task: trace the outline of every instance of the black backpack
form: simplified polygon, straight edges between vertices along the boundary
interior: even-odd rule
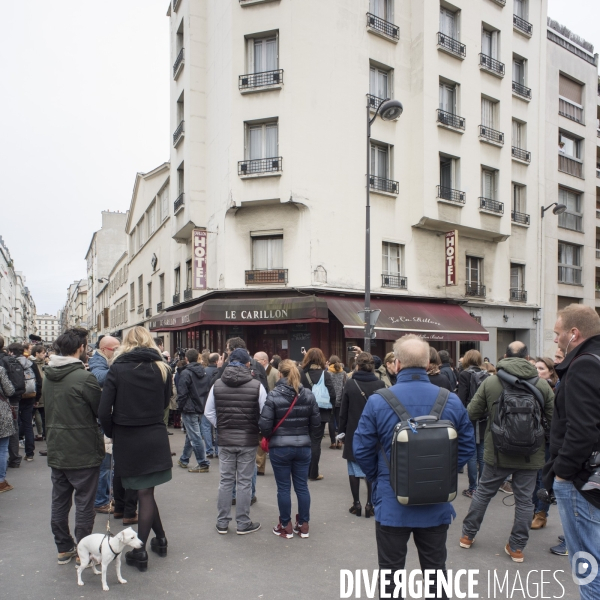
[[[12,397],[22,396],[25,393],[26,389],[25,375],[23,367],[16,357],[5,354],[2,358],[2,365],[5,369],[9,378],[15,389],[15,393]]]
[[[542,394],[536,386],[539,377],[527,379],[520,379],[500,368],[497,373],[502,386],[503,390],[498,400],[493,403],[497,408],[493,417],[491,428],[492,437],[497,461],[498,453],[515,456],[525,456],[528,463],[530,456],[536,453],[544,443],[547,424],[544,412],[544,399]]]
[[[490,373],[484,369],[477,371],[471,367],[466,370],[471,374],[469,382],[469,393],[468,402],[472,399],[484,380],[490,376]]]
[[[391,465],[388,461],[386,453],[382,453],[390,470],[390,483],[398,502],[403,505],[425,505],[452,502],[457,495],[458,479],[457,467],[458,459],[458,435],[454,425],[450,420],[439,420],[449,398],[449,391],[441,387],[434,405],[429,415],[412,418],[398,399],[388,388],[375,392],[382,396],[401,420],[394,428],[391,451]]]

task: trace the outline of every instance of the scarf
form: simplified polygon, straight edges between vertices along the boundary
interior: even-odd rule
[[[341,368],[338,370],[336,370],[335,365],[335,364],[330,364],[328,370],[331,373],[340,373],[344,370]]]
[[[353,371],[352,378],[358,381],[366,383],[369,382],[373,382],[378,380],[377,376],[373,372],[361,371],[363,370]]]

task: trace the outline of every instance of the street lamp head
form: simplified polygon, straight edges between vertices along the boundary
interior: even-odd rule
[[[562,214],[567,210],[567,206],[564,204],[557,204],[553,209],[553,214],[558,215]]]
[[[381,104],[380,108],[379,113],[381,117],[384,121],[390,121],[397,120],[401,115],[403,111],[403,107],[402,103],[398,100],[386,100]]]

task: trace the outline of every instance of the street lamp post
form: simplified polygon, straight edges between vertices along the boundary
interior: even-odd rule
[[[364,343],[364,352],[370,352],[372,335],[375,324],[371,322],[371,316],[370,293],[371,289],[370,278],[370,183],[371,148],[370,146],[371,134],[371,126],[379,114],[384,121],[390,121],[397,120],[401,115],[403,111],[403,107],[400,101],[386,99],[379,104],[372,118],[370,114],[370,104],[367,99],[367,163],[366,186],[366,220],[365,243],[365,299],[364,320],[365,324]]]

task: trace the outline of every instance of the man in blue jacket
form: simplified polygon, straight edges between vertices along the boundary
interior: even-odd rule
[[[379,569],[395,571],[405,568],[408,541],[412,532],[419,555],[421,570],[431,569],[445,571],[446,555],[446,543],[448,528],[456,514],[451,502],[418,506],[404,506],[399,504],[390,483],[388,465],[380,450],[384,449],[390,461],[393,430],[400,419],[380,394],[373,394],[366,404],[354,436],[353,448],[355,459],[373,485],[373,500],[375,511]],[[395,342],[394,351],[398,372],[397,383],[389,389],[402,403],[412,417],[428,415],[432,409],[440,389],[430,383],[426,370],[429,365],[429,344],[417,336],[407,335]],[[475,452],[474,431],[466,410],[457,396],[451,392],[441,418],[452,422],[458,434],[458,468],[462,467]],[[380,588],[380,593],[393,593],[395,585],[391,583],[386,590]]]

